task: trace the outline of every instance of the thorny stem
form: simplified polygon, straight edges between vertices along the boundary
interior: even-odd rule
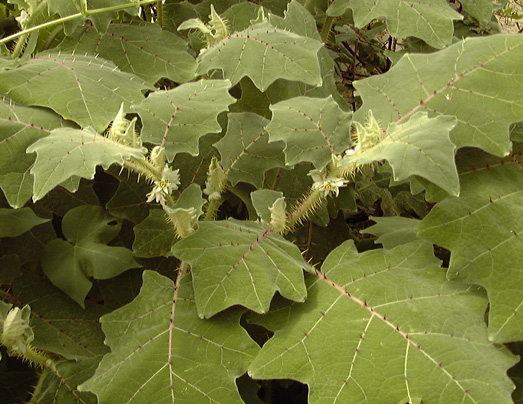
[[[135,172],[140,175],[143,175],[150,179],[155,178],[161,178],[161,171],[146,160],[130,159],[132,160],[125,160],[123,166]]]
[[[323,43],[326,43],[330,34],[333,25],[334,19],[334,18],[335,17],[326,15],[323,25],[320,35]]]
[[[122,10],[128,8],[132,8],[149,4],[158,3],[158,0],[143,0],[138,3],[133,2],[109,7],[88,10],[84,13],[78,13],[74,14],[54,20],[20,31],[12,35],[6,37],[0,40],[0,45],[7,43],[13,40],[28,34],[39,30],[45,28],[51,27],[65,22],[98,14],[113,11],[117,11]]]
[[[215,217],[218,210],[221,205],[222,201],[221,197],[220,199],[213,199],[209,201],[209,205],[208,205],[204,219],[204,221],[210,221],[214,220]]]
[[[288,218],[286,225],[286,229],[291,230],[297,225],[309,217],[312,212],[319,207],[323,200],[322,194],[319,190],[314,190],[302,200],[299,204],[293,211]]]
[[[157,1],[156,7],[157,15],[157,21],[161,28],[162,27],[163,29],[164,22],[163,5],[163,1],[159,0],[161,1]]]

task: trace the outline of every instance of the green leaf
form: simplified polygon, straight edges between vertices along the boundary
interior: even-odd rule
[[[100,165],[106,169],[113,163],[123,164],[124,160],[132,157],[138,159],[144,159],[144,150],[131,147],[111,140],[98,134],[82,130],[62,128],[53,130],[50,135],[37,141],[27,149],[28,153],[37,152],[36,160],[30,172],[34,177],[34,188],[33,201],[39,200],[55,187],[72,176],[77,176],[89,179],[94,178],[96,165]]]
[[[515,156],[510,159],[502,160],[482,155],[475,158],[469,154],[467,159],[468,163],[463,169],[460,176],[462,191],[460,197],[450,197],[437,204],[423,220],[418,229],[420,235],[430,241],[451,251],[451,256],[448,277],[460,281],[483,286],[487,291],[490,303],[489,316],[489,339],[498,343],[523,340],[523,323],[520,318],[523,301],[523,270],[521,264],[521,236],[523,232],[523,176],[521,170],[520,156]]]
[[[475,18],[481,23],[486,24],[492,20],[493,6],[493,2],[490,0],[461,0],[460,3],[466,13]]]
[[[84,205],[69,211],[62,220],[62,231],[66,239],[56,239],[46,245],[42,258],[42,268],[53,284],[63,291],[84,308],[84,300],[92,285],[90,277],[97,279],[108,279],[116,276],[128,269],[140,267],[133,259],[131,251],[123,247],[115,247],[106,245],[119,233],[121,224],[101,207]]]
[[[309,384],[309,403],[359,403],[374,404],[411,402],[415,398],[427,403],[457,403],[461,402],[510,404],[513,385],[505,372],[517,360],[506,348],[492,344],[487,338],[483,317],[487,301],[479,289],[448,281],[433,254],[431,245],[423,241],[400,246],[392,250],[372,250],[359,255],[351,239],[330,253],[319,272],[308,280],[308,300],[300,305],[283,302],[266,316],[256,316],[255,321],[276,333],[264,346],[249,368],[249,375],[254,379],[288,378]]]
[[[251,194],[252,203],[256,211],[259,218],[266,223],[271,223],[271,213],[270,209],[277,200],[283,197],[283,193],[282,192],[266,189],[261,189],[253,192]]]
[[[142,90],[153,89],[150,85],[143,82],[137,76],[119,71],[113,63],[93,56],[76,55],[65,52],[42,52],[33,58],[29,59],[18,68],[6,71],[0,71],[0,91],[16,101],[29,105],[45,106],[54,110],[65,118],[73,120],[83,127],[91,126],[98,131],[104,130],[116,115],[122,102],[126,105],[141,101],[143,97]]]
[[[114,175],[119,181],[118,188],[115,193],[107,203],[106,207],[110,214],[119,218],[126,219],[136,224],[141,222],[149,215],[150,204],[146,203],[147,198],[147,194],[151,189],[151,185],[144,181],[140,181],[137,175],[132,173],[121,173],[121,175]]]
[[[362,28],[377,18],[384,17],[387,25],[387,29],[391,36],[400,39],[412,36],[420,38],[433,47],[442,48],[451,43],[454,29],[453,20],[460,20],[464,17],[457,12],[444,0],[427,1],[411,0],[376,0],[371,2],[363,0],[335,0],[326,13],[332,16],[340,16],[349,8],[353,9],[354,22],[357,28]]]
[[[507,154],[511,148],[508,133],[509,124],[522,120],[523,112],[521,97],[523,90],[523,63],[523,39],[521,35],[507,34],[476,38],[468,38],[432,54],[407,54],[387,73],[356,82],[355,86],[363,100],[363,105],[354,118],[360,119],[370,108],[383,127],[394,121],[403,122],[418,111],[425,110],[432,116],[439,114],[455,116],[459,123],[451,133],[451,141],[459,148],[467,146],[478,147],[490,153],[502,156]]]
[[[266,172],[273,168],[284,167],[283,142],[277,142],[269,143],[269,137],[265,129],[269,121],[256,114],[246,112],[244,113],[228,113],[228,122],[226,134],[220,141],[214,144],[222,157],[220,163],[227,173],[228,179],[233,186],[242,181],[253,185],[258,188],[262,188]]]
[[[176,154],[183,152],[198,155],[198,139],[208,133],[220,132],[221,128],[217,120],[217,116],[236,100],[227,93],[232,84],[227,80],[201,80],[197,82],[183,84],[171,90],[154,92],[145,100],[134,107],[142,119],[143,123],[142,137],[144,141],[158,145],[163,144],[166,148],[166,155],[171,162]]]
[[[202,52],[198,58],[199,65],[197,70],[197,74],[204,74],[213,69],[219,69],[223,71],[224,78],[230,79],[233,85],[237,83],[246,76],[252,80],[258,89],[265,91],[276,79],[284,79],[303,82],[315,86],[320,86],[322,82],[317,54],[322,45],[320,41],[305,37],[275,27],[265,22],[250,27],[243,31],[234,33],[225,38],[212,47]]]
[[[31,208],[13,209],[8,209],[0,208],[0,237],[16,237],[24,233],[35,226],[49,221],[49,219],[41,218],[36,215]]]
[[[26,148],[39,139],[48,135],[52,129],[67,125],[59,116],[52,112],[42,108],[24,107],[2,99],[0,103],[0,185],[10,205],[15,208],[20,208],[32,197],[33,183],[33,176],[28,172],[34,161],[34,156],[25,153]]]
[[[148,258],[153,257],[162,256],[166,257],[171,256],[171,249],[176,239],[175,231],[172,225],[167,222],[165,212],[161,209],[153,209],[149,211],[149,216],[140,223],[134,227],[135,239],[133,245],[133,252],[135,256]]]
[[[362,233],[380,236],[375,241],[375,243],[379,243],[383,245],[385,249],[391,249],[401,245],[407,244],[414,241],[420,240],[420,237],[417,235],[416,230],[420,223],[420,220],[416,219],[408,218],[397,216],[393,216],[389,217],[369,217],[371,220],[376,222],[376,224],[365,229]]]
[[[84,358],[94,358],[107,352],[107,347],[103,344],[104,336],[98,321],[100,316],[108,311],[103,306],[90,302],[86,302],[86,309],[81,308],[58,289],[51,284],[47,278],[29,274],[27,272],[16,280],[13,287],[14,291],[14,297],[23,304],[31,304],[32,315],[31,323],[35,336],[33,344],[36,348],[48,351],[68,359],[77,360]]]
[[[332,155],[343,153],[352,143],[350,133],[352,121],[352,113],[342,111],[331,96],[325,99],[302,97],[298,97],[275,104],[270,107],[273,117],[266,129],[269,134],[271,142],[279,140],[283,140],[286,144],[285,153],[287,165],[293,165],[304,161],[313,163],[317,169],[321,169],[331,162]]]
[[[126,23],[124,24],[111,24],[106,31],[98,32],[94,27],[86,25],[78,29],[71,35],[66,37],[64,41],[59,45],[60,49],[73,52],[77,54],[88,54],[95,55],[115,63],[120,70],[134,74],[151,83],[155,83],[162,78],[167,78],[176,82],[186,82],[194,77],[196,68],[196,60],[187,53],[187,44],[179,37],[168,31],[162,31],[158,25],[149,23],[133,24]]]
[[[92,376],[102,356],[94,358],[84,359],[80,361],[63,361],[57,364],[56,370],[46,370],[42,373],[38,391],[31,398],[30,404],[53,404],[57,403],[64,404],[97,404],[96,398],[92,393],[86,392],[78,392],[77,386]]]
[[[434,118],[428,118],[426,111],[418,111],[408,121],[402,124],[392,124],[388,127],[386,136],[373,147],[361,150],[350,156],[345,157],[341,164],[366,164],[385,159],[389,162],[393,172],[393,180],[402,181],[413,175],[417,175],[427,179],[453,195],[459,195],[459,182],[458,175],[454,160],[455,146],[449,139],[449,133],[456,125],[456,119],[451,116],[438,116]]]
[[[140,294],[133,302],[103,317],[101,321],[111,353],[103,358],[94,376],[80,387],[80,391],[92,391],[97,395],[100,404],[108,403],[133,402],[137,404],[160,403],[207,403],[242,404],[234,379],[242,374],[260,349],[239,324],[241,311],[233,310],[209,320],[201,320],[196,315],[190,277],[186,277],[174,285],[171,280],[152,271],[145,271],[143,277],[144,281]]]
[[[289,299],[302,302],[306,297],[302,270],[306,265],[297,247],[280,236],[265,229],[261,224],[245,221],[227,220],[229,221],[201,222],[196,232],[176,243],[172,250],[175,256],[191,265],[198,315],[203,318],[208,318],[234,305],[241,305],[259,313],[267,312],[274,293],[278,292],[283,296]]]

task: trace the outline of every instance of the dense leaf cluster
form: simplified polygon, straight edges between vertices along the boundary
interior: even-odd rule
[[[243,1],[13,0],[0,3],[0,287],[1,403],[111,404],[116,403],[269,403],[354,404],[517,403],[523,401],[522,369],[517,363],[523,337],[523,161],[523,35],[502,33],[495,14],[508,2],[425,0]]]

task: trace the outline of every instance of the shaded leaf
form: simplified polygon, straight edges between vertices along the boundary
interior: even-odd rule
[[[143,159],[145,150],[131,147],[111,140],[98,134],[82,130],[62,128],[52,131],[50,135],[37,141],[27,149],[28,153],[37,152],[36,160],[30,172],[34,177],[34,188],[33,201],[39,200],[55,187],[72,176],[77,176],[89,179],[94,178],[96,165],[100,165],[106,169],[113,163],[123,164],[124,160],[130,158]]]
[[[270,106],[273,117],[266,129],[269,134],[271,142],[283,139],[286,145],[284,150],[287,165],[293,165],[304,161],[311,162],[319,169],[325,167],[331,160],[333,154],[339,154],[346,150],[352,143],[350,136],[350,130],[352,122],[352,113],[342,111],[331,96],[325,99],[302,97],[298,97],[280,102]]]
[[[1,99],[0,106],[0,186],[11,206],[15,208],[20,208],[32,197],[33,183],[33,176],[28,172],[35,159],[33,155],[25,153],[26,148],[39,139],[48,135],[52,129],[68,125],[57,115],[51,111],[41,108],[27,107],[14,104]]]
[[[442,48],[451,43],[453,32],[453,21],[463,19],[462,15],[457,12],[444,0],[427,1],[411,0],[376,0],[371,2],[363,0],[335,0],[327,11],[327,15],[338,16],[343,14],[348,7],[352,9],[356,27],[361,28],[368,24],[374,19],[384,17],[387,25],[387,29],[391,36],[400,39],[412,36],[420,38],[433,47]]]
[[[104,130],[116,115],[122,102],[126,105],[141,101],[143,97],[142,90],[153,89],[150,85],[143,82],[137,76],[119,71],[113,63],[103,59],[92,56],[85,56],[64,52],[49,52],[39,53],[36,57],[29,59],[18,68],[0,72],[0,91],[16,101],[29,105],[36,105],[49,107],[67,119],[71,119],[83,127],[91,126],[98,131]]]
[[[303,269],[306,265],[297,247],[280,236],[265,229],[261,224],[245,221],[227,220],[229,221],[200,222],[197,231],[188,237],[181,240],[173,247],[173,255],[191,265],[198,315],[203,318],[208,318],[233,305],[241,305],[260,313],[267,312],[274,293],[278,292],[286,298],[297,301],[304,301],[306,296],[303,280]]]
[[[79,28],[59,45],[60,49],[71,51],[77,54],[92,54],[113,62],[120,70],[134,74],[151,83],[155,83],[162,78],[167,78],[177,82],[186,82],[194,77],[196,68],[196,60],[187,53],[187,44],[179,37],[168,31],[164,31],[156,24],[149,23],[133,24],[126,23],[124,24],[111,24],[106,31],[98,32],[94,27],[87,25]]]
[[[135,239],[133,245],[133,252],[135,256],[148,258],[153,257],[162,256],[166,257],[171,256],[171,248],[176,240],[175,230],[172,225],[167,222],[165,212],[161,209],[153,209],[149,211],[149,216],[140,223],[134,227]]]
[[[225,78],[230,80],[233,85],[239,82],[245,76],[249,77],[258,89],[264,91],[277,79],[285,79],[293,81],[300,81],[317,87],[322,84],[317,54],[322,45],[320,41],[305,37],[275,27],[265,22],[251,26],[243,31],[233,33],[202,53],[198,58],[199,63],[197,73],[204,74],[213,69],[222,69]]]
[[[118,275],[128,269],[140,267],[133,259],[131,252],[128,248],[108,246],[107,243],[117,236],[120,230],[121,224],[101,207],[84,205],[69,211],[62,220],[62,231],[66,239],[56,239],[46,245],[42,258],[42,268],[53,284],[63,291],[84,308],[84,300],[92,285],[90,277],[97,279],[107,279]]]
[[[507,349],[492,344],[487,338],[483,317],[487,301],[480,290],[457,283],[448,282],[429,244],[425,242],[410,243],[391,250],[372,250],[359,255],[352,241],[347,241],[330,254],[319,271],[308,280],[308,300],[301,305],[282,303],[266,316],[256,316],[255,322],[276,332],[263,348],[249,368],[249,375],[255,379],[290,378],[309,384],[309,403],[340,403],[344,402],[373,404],[413,402],[417,399],[424,403],[463,402],[510,404],[513,386],[506,374],[507,369],[515,363],[515,357]]]
[[[149,213],[149,209],[150,205],[146,202],[147,198],[147,193],[151,191],[151,186],[144,181],[139,181],[137,174],[131,173],[124,177],[124,174],[118,176],[119,182],[118,188],[116,192],[111,198],[106,205],[107,210],[114,216],[129,220],[134,223],[139,223],[145,219]]]
[[[460,176],[462,191],[460,197],[449,197],[437,204],[423,220],[418,229],[419,234],[430,241],[451,251],[451,256],[448,277],[460,281],[483,286],[487,291],[490,303],[489,316],[489,339],[498,343],[523,340],[523,324],[519,313],[523,304],[523,269],[520,262],[521,251],[523,247],[521,237],[523,233],[523,175],[521,169],[520,154],[504,161],[484,155],[479,158],[469,154]]]
[[[283,142],[277,142],[269,143],[269,137],[264,127],[270,122],[257,114],[245,112],[246,113],[228,113],[228,122],[226,134],[220,141],[214,144],[222,157],[220,163],[226,171],[229,180],[233,186],[242,181],[253,185],[258,188],[262,188],[266,171],[278,167],[284,167]]]
[[[31,208],[13,209],[8,209],[0,208],[0,237],[16,237],[24,233],[35,226],[49,221],[49,219],[41,218],[36,215]]]
[[[92,391],[97,395],[100,404],[133,401],[137,404],[182,402],[198,404],[210,402],[228,404],[242,403],[234,380],[243,374],[259,348],[239,324],[240,311],[231,311],[210,320],[200,320],[196,314],[190,276],[186,276],[182,281],[178,278],[176,285],[169,279],[152,271],[145,271],[143,277],[144,281],[140,294],[133,302],[103,317],[101,321],[111,353],[103,358],[94,376],[80,387],[81,391]]]
[[[523,35],[505,34],[478,38],[468,38],[432,54],[407,54],[386,73],[365,79],[354,84],[363,100],[363,105],[356,114],[356,119],[361,118],[370,108],[383,127],[394,121],[401,123],[418,111],[425,110],[431,116],[438,114],[455,116],[459,122],[451,133],[451,141],[459,148],[466,146],[476,146],[490,153],[502,156],[507,154],[511,148],[508,133],[509,124],[522,120],[523,112],[523,105],[520,98],[523,93],[523,64],[519,62],[523,59]]]
[[[32,313],[31,325],[35,335],[34,346],[39,349],[45,350],[72,360],[78,360],[84,358],[94,358],[107,352],[107,347],[103,344],[104,336],[98,320],[101,315],[107,313],[107,309],[91,302],[86,302],[86,309],[82,309],[72,300],[51,284],[47,278],[26,273],[15,281],[13,288],[15,298],[23,304],[30,304]]]
[[[142,119],[143,123],[142,137],[144,141],[159,145],[164,144],[169,162],[172,161],[176,154],[184,152],[194,155],[198,154],[198,139],[208,133],[220,132],[221,128],[217,120],[217,116],[236,100],[227,93],[232,84],[227,80],[201,80],[197,82],[183,84],[171,90],[154,92],[145,100],[134,107]]]

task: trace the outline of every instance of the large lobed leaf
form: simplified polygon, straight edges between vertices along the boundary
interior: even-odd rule
[[[77,54],[92,54],[114,62],[120,70],[132,73],[151,83],[155,83],[162,78],[167,78],[177,82],[184,82],[193,78],[196,70],[196,60],[187,53],[187,44],[179,37],[168,31],[162,31],[158,25],[146,23],[138,24],[127,24],[111,24],[104,32],[98,32],[94,27],[87,25],[77,29],[72,35],[66,37],[64,41],[59,45],[59,49],[72,51]]]
[[[103,317],[101,321],[111,353],[103,358],[94,376],[78,388],[82,391],[92,391],[98,396],[99,404],[107,404],[131,402],[137,404],[162,403],[177,403],[198,404],[203,403],[242,404],[234,380],[244,373],[248,365],[260,349],[239,324],[241,310],[231,311],[209,320],[198,319],[196,312],[190,276],[186,276],[181,282],[178,277],[176,285],[169,279],[153,271],[145,271],[143,275],[143,285],[140,293],[133,302]]]
[[[141,101],[143,97],[142,91],[152,88],[150,84],[146,84],[137,76],[119,71],[112,62],[93,56],[84,56],[66,52],[57,52],[45,51],[26,61],[18,68],[0,72],[0,91],[16,101],[29,105],[47,106],[66,118],[73,120],[83,127],[91,126],[98,131],[104,130],[116,115],[122,102],[127,105]]]
[[[268,143],[269,137],[265,129],[269,121],[256,114],[246,112],[244,113],[228,113],[228,120],[227,131],[224,137],[214,145],[219,151],[222,158],[221,165],[228,173],[228,179],[233,186],[242,181],[253,185],[258,188],[262,188],[265,174],[270,169],[284,166],[283,143],[279,142]]]
[[[33,177],[29,171],[35,160],[34,155],[24,153],[30,145],[39,139],[49,135],[52,129],[68,126],[57,114],[43,108],[27,107],[15,104],[2,99],[0,103],[0,185],[10,205],[15,208],[20,208],[31,198],[33,191]]]
[[[510,158],[501,160],[472,151],[464,155],[460,177],[462,191],[460,197],[450,197],[437,204],[423,220],[418,229],[421,236],[451,251],[451,256],[448,277],[463,282],[482,285],[487,291],[490,304],[489,317],[489,339],[498,343],[523,340],[523,323],[521,319],[521,309],[523,305],[523,269],[521,262],[523,223],[523,176],[521,168],[521,155],[517,154]]]
[[[49,221],[50,220],[38,217],[31,208],[27,207],[27,208],[18,209],[16,210],[4,208],[0,208],[0,237],[16,237],[24,233],[34,227],[38,225]]]
[[[30,172],[34,177],[33,201],[39,200],[55,187],[65,181],[74,176],[90,179],[94,178],[96,166],[100,165],[106,169],[114,163],[123,164],[125,160],[130,158],[143,159],[145,150],[141,148],[135,148],[113,141],[96,133],[76,129],[60,128],[52,131],[50,135],[37,141],[26,149],[28,153],[37,152],[36,160]]]
[[[268,311],[271,299],[276,292],[289,299],[302,302],[306,297],[303,275],[303,269],[306,265],[297,247],[280,236],[264,228],[261,224],[247,221],[227,220],[228,221],[200,222],[198,231],[174,244],[173,252],[175,256],[191,265],[197,310],[201,318],[207,318],[234,305],[241,305],[261,314]]]
[[[397,121],[401,124],[419,110],[426,110],[430,115],[439,114],[455,116],[459,122],[451,134],[451,140],[459,148],[466,146],[474,146],[500,156],[506,155],[511,149],[508,132],[510,124],[522,120],[523,114],[523,35],[507,34],[477,38],[468,38],[433,54],[407,54],[387,73],[356,82],[355,86],[363,100],[363,105],[356,115],[360,120],[369,108],[385,128],[389,122]]]
[[[269,134],[271,142],[281,140],[285,142],[286,146],[284,150],[287,165],[294,165],[303,161],[312,162],[319,170],[331,162],[332,155],[344,152],[352,143],[350,133],[352,121],[352,113],[342,111],[333,98],[330,96],[323,99],[318,98],[298,97],[279,102],[270,107],[273,117],[266,129]]]
[[[158,91],[149,95],[147,99],[134,107],[143,121],[142,137],[144,141],[165,146],[168,159],[172,161],[175,155],[183,152],[197,156],[199,151],[198,144],[199,138],[206,134],[220,132],[221,128],[216,117],[222,112],[226,111],[235,100],[228,92],[232,83],[228,80],[201,80],[197,82],[183,84],[171,90],[165,91]]]
[[[257,316],[254,321],[276,332],[248,369],[250,376],[256,379],[289,378],[309,384],[309,404],[346,403],[356,404],[413,403],[435,404],[442,403],[511,404],[512,383],[505,373],[517,360],[508,350],[491,343],[487,338],[483,317],[487,302],[481,290],[445,280],[445,273],[433,255],[432,246],[424,241],[403,245],[391,250],[372,250],[359,255],[352,241],[347,241],[330,253],[322,267],[308,282],[308,300],[302,304],[282,303],[266,316]]]
[[[82,205],[67,212],[62,221],[62,231],[66,240],[58,239],[49,242],[44,249],[41,265],[44,272],[54,284],[84,308],[84,299],[92,287],[92,283],[89,278],[102,279],[108,279],[114,277],[131,268],[136,268],[142,266],[135,261],[130,250],[124,247],[106,245],[118,235],[122,224],[99,206]]]
[[[233,33],[202,53],[198,56],[199,65],[196,73],[204,74],[213,69],[221,69],[225,78],[236,84],[245,76],[249,77],[258,89],[265,91],[276,79],[284,79],[294,81],[300,81],[315,86],[320,86],[322,81],[317,53],[323,45],[320,41],[274,27],[265,21],[239,32]]]
[[[454,20],[461,20],[463,16],[450,7],[446,0],[435,0],[431,1],[421,0],[335,0],[327,11],[328,15],[337,16],[342,15],[348,7],[353,10],[354,22],[358,28],[362,28],[377,18],[384,17],[387,24],[387,29],[391,36],[399,39],[413,36],[421,39],[436,48],[442,48],[451,43],[454,30],[453,24]]]

